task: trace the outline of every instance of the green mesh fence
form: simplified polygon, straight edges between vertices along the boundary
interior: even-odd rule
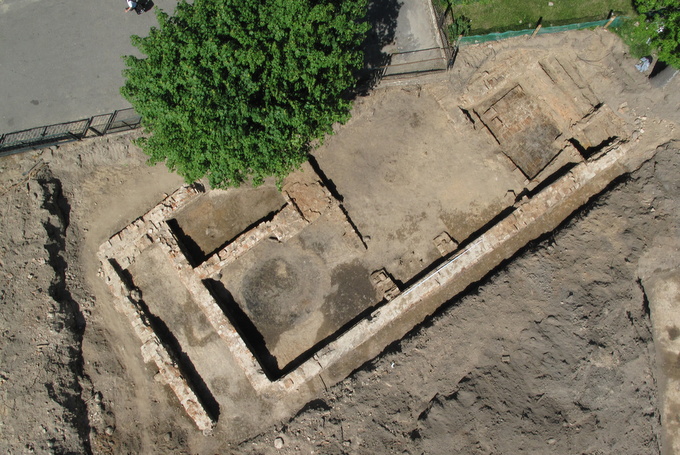
[[[459,39],[458,44],[463,45],[478,44],[493,41],[497,41],[520,36],[533,34],[535,29],[526,29],[518,31],[511,31],[500,33],[492,33],[484,35],[466,36]],[[541,27],[537,34],[553,33],[602,26],[606,25],[610,21],[608,19],[598,21],[578,23],[559,26],[545,27]],[[616,17],[610,25],[615,27],[621,23],[621,17]]]

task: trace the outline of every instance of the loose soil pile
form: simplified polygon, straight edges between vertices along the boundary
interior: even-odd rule
[[[486,454],[517,453],[659,453],[660,426],[649,313],[637,273],[639,259],[679,235],[680,199],[677,182],[680,174],[680,143],[667,143],[638,171],[614,183],[609,190],[576,213],[555,232],[527,246],[520,254],[366,365],[286,421],[237,446],[199,434],[168,389],[153,381],[154,370],[142,362],[138,344],[125,320],[111,307],[106,288],[97,276],[96,247],[182,183],[163,168],[145,166],[143,156],[130,142],[134,134],[104,138],[1,160],[0,273],[0,412],[2,453],[322,453]],[[662,91],[636,85],[620,97],[641,114],[678,121],[678,82]],[[544,38],[544,46],[570,45],[569,39],[582,40],[587,32]],[[480,61],[493,51],[479,48]]]

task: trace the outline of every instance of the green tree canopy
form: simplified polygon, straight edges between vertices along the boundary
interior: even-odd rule
[[[647,43],[655,50],[660,60],[676,68],[680,68],[680,5],[677,0],[634,0],[633,4],[640,15],[637,28],[634,32],[634,37],[636,41]]]
[[[151,134],[140,140],[140,145],[152,163],[163,162],[190,182],[206,176],[213,187],[237,186],[248,180],[258,185],[268,176],[283,177],[306,160],[310,143],[331,132],[333,123],[348,120],[351,102],[342,94],[356,84],[355,71],[363,65],[361,46],[369,26],[364,20],[367,0],[195,0],[192,5],[182,0],[172,16],[157,10],[158,27],[153,27],[147,37],[132,36],[132,42],[146,57],[125,56],[125,84],[120,91],[143,118],[144,129]]]

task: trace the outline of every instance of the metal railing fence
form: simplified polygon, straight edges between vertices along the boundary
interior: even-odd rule
[[[0,135],[0,157],[22,152],[80,140],[88,137],[101,136],[112,133],[131,130],[139,128],[141,124],[141,117],[131,108],[113,111],[113,113],[94,116],[90,118],[52,125],[38,127]]]
[[[436,1],[431,2],[436,19],[438,32],[440,35],[441,41],[443,45],[443,50],[446,56],[447,62],[447,69],[450,69],[453,65],[457,51],[457,36],[451,36],[451,31],[448,26],[454,21],[451,2],[447,0],[445,9],[441,7],[441,3]]]

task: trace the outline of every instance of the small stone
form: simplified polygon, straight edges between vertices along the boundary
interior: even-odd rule
[[[464,390],[459,390],[456,394],[456,400],[464,407],[472,407],[477,400],[477,395],[472,392]]]
[[[104,431],[106,435],[110,436],[113,435],[114,431],[114,428],[111,426],[107,426]]]
[[[276,437],[274,441],[274,446],[276,449],[280,449],[283,448],[284,444],[284,441],[282,437]]]

